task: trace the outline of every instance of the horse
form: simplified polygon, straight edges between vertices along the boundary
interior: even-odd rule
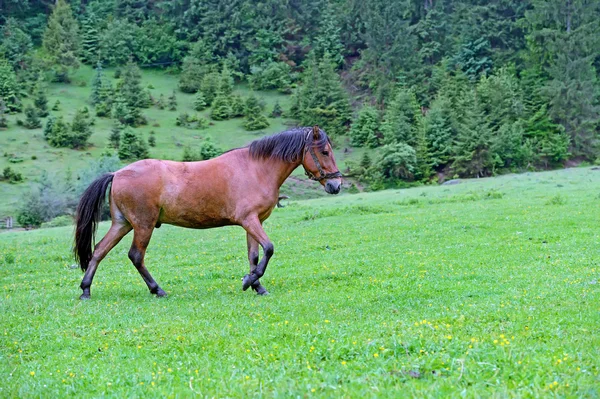
[[[239,225],[246,231],[247,249],[250,271],[242,279],[243,292],[250,287],[259,295],[267,295],[267,291],[260,281],[274,252],[274,246],[261,226],[278,203],[280,187],[292,172],[301,165],[310,179],[319,182],[330,195],[340,193],[342,175],[337,167],[330,140],[325,131],[316,126],[299,127],[253,141],[248,146],[230,150],[213,159],[195,162],[180,162],[151,159],[137,161],[113,173],[104,174],[91,183],[83,193],[77,208],[73,252],[84,274],[80,287],[83,292],[79,299],[89,299],[92,282],[99,264],[108,253],[126,235],[133,229],[133,239],[128,256],[152,293],[160,298],[167,295],[152,277],[145,265],[145,254],[154,230],[164,224],[196,229],[204,229],[232,225]],[[93,247],[98,223],[109,185],[109,205],[112,224],[105,236]],[[264,254],[259,263],[259,244]]]

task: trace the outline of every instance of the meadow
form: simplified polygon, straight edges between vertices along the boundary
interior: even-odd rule
[[[0,397],[536,397],[600,397],[600,302],[599,231],[600,171],[588,167],[464,181],[457,185],[433,186],[289,202],[287,207],[276,209],[265,225],[276,252],[262,281],[271,294],[264,297],[241,291],[241,278],[247,271],[244,230],[234,227],[200,231],[164,226],[155,231],[146,258],[148,269],[170,296],[159,299],[152,296],[127,257],[131,236],[127,236],[100,265],[89,301],[79,301],[81,274],[70,254],[72,227],[0,234]]]

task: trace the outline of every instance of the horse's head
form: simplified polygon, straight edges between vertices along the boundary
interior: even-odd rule
[[[338,194],[341,189],[341,174],[336,164],[331,144],[325,133],[319,127],[315,125],[313,129],[308,133],[306,143],[302,164],[308,177],[313,180],[317,181],[324,186],[326,192],[330,194]]]

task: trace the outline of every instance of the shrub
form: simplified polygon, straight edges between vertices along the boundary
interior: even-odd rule
[[[148,147],[146,143],[139,134],[129,127],[127,127],[121,132],[121,136],[119,146],[118,155],[121,160],[135,160],[148,158],[149,154],[148,151]]]
[[[15,171],[10,167],[5,167],[3,171],[3,178],[7,180],[8,180],[9,183],[14,184],[23,181],[23,177],[21,173]]]

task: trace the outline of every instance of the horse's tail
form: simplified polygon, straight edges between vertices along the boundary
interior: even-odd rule
[[[76,215],[76,222],[75,241],[73,251],[76,259],[80,265],[82,270],[86,271],[93,254],[93,245],[95,241],[95,235],[107,189],[113,179],[113,173],[107,173],[93,181],[83,194],[78,205]]]

